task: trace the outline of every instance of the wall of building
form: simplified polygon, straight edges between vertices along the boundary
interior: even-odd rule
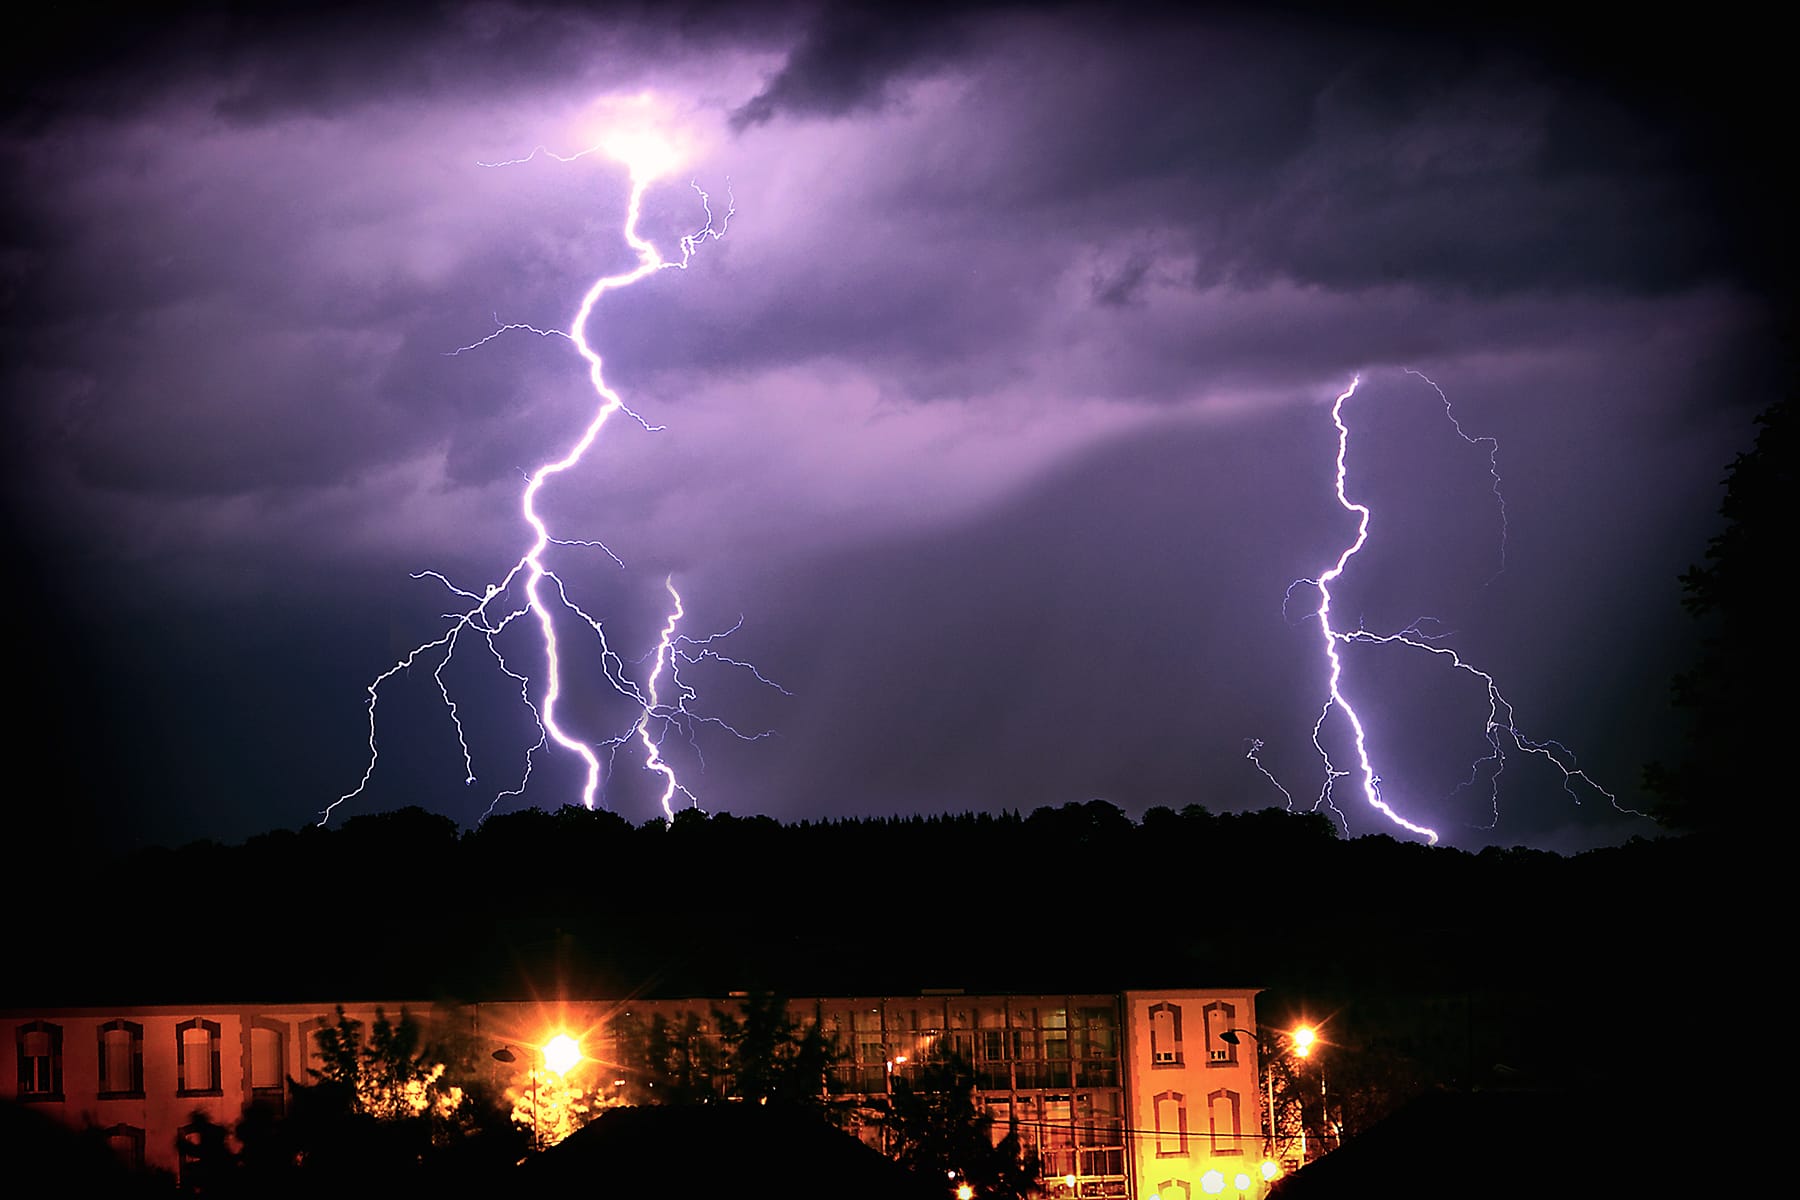
[[[316,1031],[337,1019],[334,1006],[267,1005],[248,1007],[77,1009],[4,1014],[5,1034],[0,1040],[0,1084],[7,1098],[44,1111],[73,1129],[99,1129],[119,1154],[132,1164],[179,1172],[181,1138],[199,1115],[216,1124],[233,1127],[252,1103],[263,1102],[280,1111],[286,1104],[289,1077],[307,1080],[306,1068],[319,1066]],[[348,1016],[370,1022],[377,1005],[357,1006]],[[400,1004],[384,1008],[397,1017]]]
[[[1261,1195],[1265,1151],[1263,1101],[1256,1051],[1255,990],[1132,991],[1124,994],[1126,1041],[1126,1080],[1133,1137],[1133,1169],[1137,1196],[1174,1200],[1188,1200],[1208,1194]],[[1219,1037],[1230,1029],[1245,1031],[1236,1045]]]
[[[818,1025],[839,1054],[826,1087],[849,1112],[874,1112],[896,1082],[913,1079],[931,1056],[947,1052],[970,1066],[997,1139],[1013,1132],[1040,1157],[1048,1196],[1189,1199],[1203,1194],[1206,1171],[1218,1171],[1229,1186],[1242,1171],[1257,1175],[1263,1154],[1261,1094],[1253,1034],[1234,1046],[1217,1036],[1226,1029],[1256,1029],[1253,989],[1082,994],[795,998],[785,1002],[795,1026]],[[122,1156],[177,1171],[180,1140],[198,1112],[220,1125],[232,1126],[253,1102],[283,1108],[289,1079],[304,1081],[320,1065],[316,1033],[337,1020],[334,1006],[267,1005],[195,1009],[69,1010],[0,1014],[7,1030],[0,1040],[0,1087],[72,1126],[108,1130]],[[488,1003],[433,1011],[428,1005],[360,1004],[345,1011],[368,1026],[381,1008],[393,1019],[404,1009],[430,1024],[433,1035],[466,1038],[465,1051],[499,1083],[523,1090],[539,1065],[539,1048],[560,1032],[580,1042],[585,1086],[607,1103],[652,1103],[659,1099],[633,1065],[647,1029],[674,1031],[698,1055],[717,1054],[721,1013],[741,1014],[742,998]],[[864,1140],[880,1145],[880,1125],[852,1123]],[[54,1063],[43,1062],[46,1038],[54,1040]]]

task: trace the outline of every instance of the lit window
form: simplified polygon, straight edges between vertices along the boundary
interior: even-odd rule
[[[1223,1039],[1221,1035],[1235,1027],[1236,1007],[1226,1002],[1213,1002],[1206,1005],[1203,1011],[1209,1065],[1235,1065],[1237,1061],[1237,1046]]]
[[[101,1097],[141,1097],[143,1093],[143,1030],[140,1024],[119,1019],[103,1023],[98,1030],[99,1074],[99,1092]]]
[[[221,1091],[219,1069],[220,1047],[220,1025],[215,1022],[194,1018],[176,1026],[178,1095],[217,1094]]]
[[[35,1021],[21,1026],[17,1030],[18,1053],[18,1098],[22,1100],[61,1100],[63,1087],[62,1054],[62,1031],[60,1026],[47,1022]]]
[[[1125,1174],[1124,1161],[1124,1152],[1122,1148],[1103,1148],[1099,1149],[1084,1149],[1079,1153],[1080,1173],[1084,1176],[1121,1176]]]
[[[1240,1142],[1241,1131],[1240,1116],[1240,1096],[1234,1091],[1223,1089],[1208,1093],[1207,1105],[1213,1154],[1238,1154],[1244,1152]]]
[[[1182,1034],[1181,1011],[1179,1004],[1160,1003],[1151,1006],[1150,1013],[1152,1066],[1182,1065]]]
[[[251,1089],[256,1092],[282,1091],[284,1080],[284,1030],[260,1024],[260,1020],[251,1030]]]
[[[1070,1095],[1045,1095],[1042,1100],[1043,1144],[1047,1150],[1069,1148],[1074,1146],[1073,1108]],[[1050,1173],[1065,1173],[1059,1171]]]
[[[992,1142],[997,1145],[1017,1129],[1013,1119],[1011,1099],[1004,1097],[998,1098],[984,1098]]]
[[[1179,1092],[1167,1091],[1154,1096],[1156,1139],[1156,1152],[1159,1157],[1184,1156],[1187,1152],[1187,1127],[1184,1094]]]

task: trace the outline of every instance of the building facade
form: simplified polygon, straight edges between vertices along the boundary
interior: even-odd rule
[[[849,1113],[878,1113],[897,1082],[911,1079],[934,1057],[951,1054],[969,1067],[997,1138],[1012,1132],[1037,1155],[1049,1196],[1185,1200],[1207,1194],[1260,1195],[1265,1142],[1255,1037],[1222,1040],[1222,1032],[1256,1029],[1255,989],[1186,990],[1090,994],[977,995],[946,991],[901,997],[817,997],[786,1000],[787,1017],[798,1029],[816,1025],[834,1054],[826,1089]],[[132,1163],[178,1171],[181,1145],[199,1114],[229,1126],[253,1103],[284,1108],[292,1082],[320,1066],[316,1033],[336,1020],[335,1005],[264,1005],[197,1009],[79,1009],[5,1014],[0,1080],[14,1083],[12,1099],[48,1110],[70,1127],[97,1129]],[[650,1103],[658,1097],[634,1067],[649,1031],[686,1041],[686,1052],[700,1058],[719,1050],[720,1022],[743,998],[673,1000],[508,1002],[438,1008],[397,1003],[348,1006],[345,1014],[368,1024],[380,1008],[392,1019],[406,1009],[438,1035],[454,1035],[481,1050],[512,1048],[511,1065],[473,1056],[498,1076],[531,1070],[538,1049],[562,1033],[578,1040],[592,1092],[610,1103]],[[868,1119],[853,1124],[858,1135],[879,1147],[883,1129]]]
[[[235,1006],[63,1009],[28,1014],[6,1013],[6,1034],[0,1041],[0,1086],[11,1085],[5,1098],[46,1111],[74,1129],[96,1129],[129,1165],[177,1170],[180,1144],[200,1117],[230,1127],[255,1103],[284,1111],[292,1080],[319,1066],[317,1030],[337,1020],[334,1006],[259,1005]],[[377,1006],[365,1005],[348,1014],[370,1020]],[[401,1004],[381,1006],[397,1015]]]

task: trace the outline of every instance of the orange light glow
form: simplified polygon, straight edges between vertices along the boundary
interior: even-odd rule
[[[1317,1039],[1316,1031],[1311,1026],[1303,1025],[1298,1027],[1293,1031],[1292,1038],[1296,1054],[1300,1057],[1308,1057]]]
[[[552,1072],[558,1075],[565,1074],[584,1058],[578,1040],[565,1033],[559,1033],[543,1046],[545,1065]]]
[[[972,1200],[974,1191],[971,1185],[966,1182],[958,1186],[956,1194],[959,1200]]]

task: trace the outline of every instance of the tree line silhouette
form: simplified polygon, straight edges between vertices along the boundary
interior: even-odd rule
[[[1568,1055],[1521,1031],[1612,1006],[1614,1020],[1649,1020],[1635,989],[1657,986],[1670,945],[1721,920],[1729,865],[1707,835],[1639,841],[1569,857],[1519,848],[1472,853],[1372,837],[1343,840],[1325,817],[1275,810],[1230,814],[1155,806],[1138,821],[1096,799],[1033,811],[788,823],[693,810],[636,825],[613,813],[573,807],[497,815],[470,832],[419,808],[354,817],[335,829],[276,830],[231,847],[205,842],[68,867],[31,917],[36,968],[10,986],[12,1006],[406,1000],[421,1004],[544,996],[909,995],[930,987],[1008,993],[1116,992],[1135,987],[1261,986],[1264,1023],[1334,1014],[1331,1034],[1347,1045],[1382,1042],[1428,1065],[1431,1079],[1467,1080],[1499,1062],[1523,1069]]]

